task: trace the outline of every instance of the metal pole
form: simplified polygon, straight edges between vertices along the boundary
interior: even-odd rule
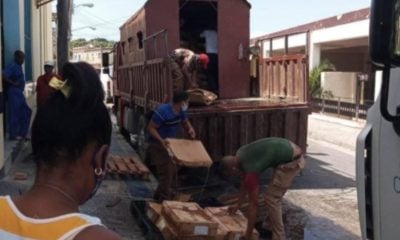
[[[340,115],[341,110],[340,112],[341,105],[341,99],[342,98],[338,97],[337,106],[337,115],[340,116]]]
[[[62,67],[68,60],[68,40],[70,29],[70,18],[71,4],[72,4],[71,0],[58,0],[57,5],[57,23],[58,27],[57,46],[57,63],[58,71],[60,72],[62,71]]]

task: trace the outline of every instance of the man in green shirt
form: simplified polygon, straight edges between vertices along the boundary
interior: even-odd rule
[[[272,240],[285,240],[285,235],[282,217],[282,209],[281,207],[282,199],[287,190],[290,186],[294,178],[304,166],[305,162],[300,147],[286,139],[280,138],[264,138],[245,145],[238,149],[235,156],[227,156],[222,159],[222,165],[228,175],[239,175],[242,177],[238,204],[229,209],[230,213],[235,213],[240,207],[246,195],[248,195],[249,202],[248,223],[246,234],[246,239],[250,240],[255,225],[257,214],[259,186],[259,175],[269,168],[273,168],[274,170],[272,178],[268,186],[265,197],[268,214],[265,224],[272,233]]]

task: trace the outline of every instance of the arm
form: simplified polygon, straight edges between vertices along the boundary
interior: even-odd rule
[[[183,121],[182,124],[183,127],[188,134],[192,139],[195,139],[196,135],[195,131],[190,122],[187,118],[186,120]]]
[[[233,209],[230,209],[231,214],[233,210],[236,211],[240,208],[240,206],[243,201],[247,193],[249,201],[248,217],[247,215],[248,221],[248,223],[246,233],[246,239],[250,240],[252,236],[253,230],[256,222],[257,214],[258,203],[259,181],[259,174],[257,173],[245,173],[243,177],[242,176],[242,180],[240,188],[240,193],[239,197],[238,206]]]
[[[13,81],[12,79],[8,77],[3,74],[3,76],[2,76],[4,81],[14,86],[18,86],[19,85],[17,81]]]
[[[191,85],[193,88],[197,88],[198,86],[198,80],[197,71],[194,71],[191,76]]]
[[[157,140],[162,146],[166,148],[168,146],[168,142],[161,137],[158,132],[157,129],[159,126],[151,120],[149,124],[148,125],[147,129],[150,136]]]
[[[253,229],[254,229],[257,218],[258,201],[258,197],[259,187],[257,186],[256,188],[251,191],[248,191],[249,201],[249,207],[248,214],[247,219],[248,217],[248,223],[246,233],[246,238],[247,240],[251,240],[252,238]]]
[[[15,71],[15,68],[11,66],[9,66],[5,68],[2,75],[3,81],[14,86],[18,86],[19,85],[18,82],[12,79],[13,72]]]
[[[235,214],[240,208],[247,194],[247,191],[244,180],[244,177],[242,177],[240,185],[240,187],[238,201],[237,205],[229,208],[228,210],[230,214]]]
[[[182,68],[182,72],[185,77],[189,82],[190,86],[193,88],[197,87],[197,75],[196,71],[191,72],[189,71],[189,67],[186,65],[185,64]]]

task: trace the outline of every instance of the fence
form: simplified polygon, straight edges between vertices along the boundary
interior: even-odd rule
[[[363,104],[352,103],[348,101],[348,99],[337,97],[327,99],[321,99],[313,98],[311,102],[312,102],[312,106],[313,112],[327,113],[336,115],[339,117],[351,118],[360,119],[366,119],[367,114],[367,110],[372,106],[373,102],[372,100],[365,100]]]

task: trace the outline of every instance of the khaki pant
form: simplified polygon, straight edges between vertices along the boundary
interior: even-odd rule
[[[304,167],[305,163],[303,156],[298,159],[289,163],[280,165],[274,169],[273,176],[269,184],[268,185],[265,198],[266,202],[267,213],[268,213],[264,226],[265,227],[272,232],[272,240],[285,240],[285,234],[282,216],[282,200],[284,195],[295,177]]]
[[[176,167],[168,153],[161,145],[157,144],[150,144],[148,150],[150,154],[151,160],[155,162],[158,178],[158,182],[159,182],[154,198],[158,201],[168,200],[172,200],[174,196],[172,189],[172,186],[176,177]]]

